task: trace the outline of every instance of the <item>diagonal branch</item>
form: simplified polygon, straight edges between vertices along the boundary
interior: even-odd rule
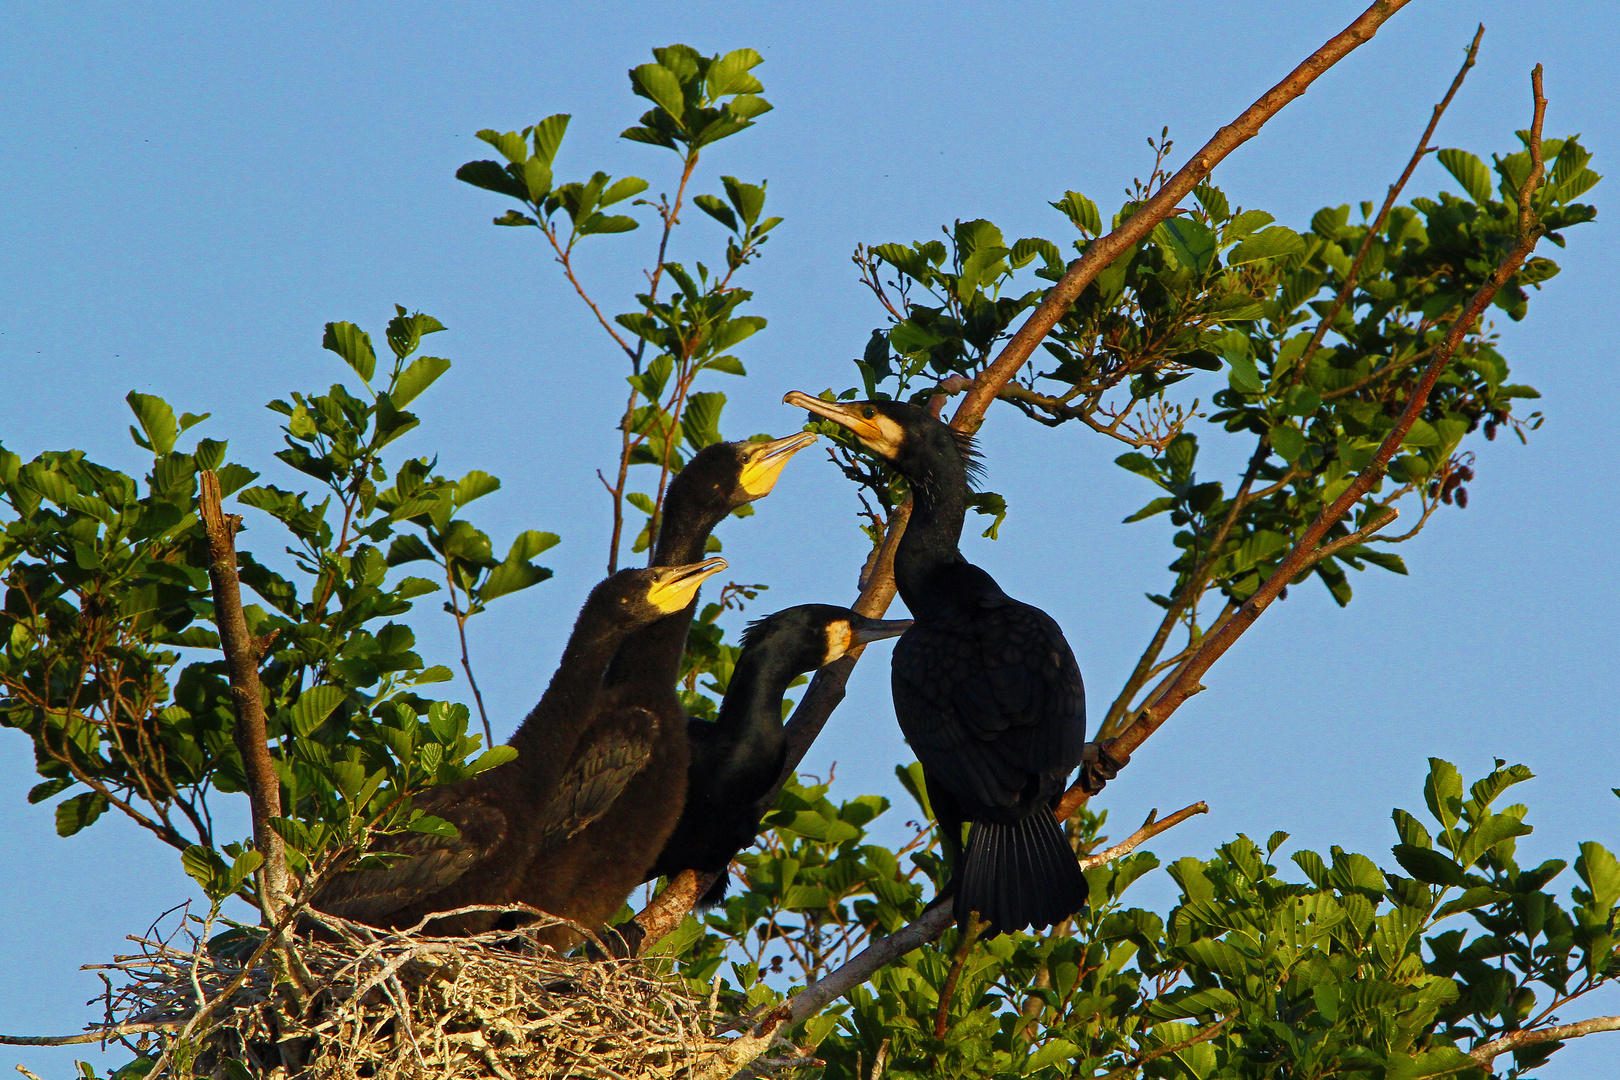
[[[1305,92],[1315,79],[1365,42],[1410,0],[1377,0],[1363,14],[1325,44],[1215,136],[1120,227],[1093,242],[1052,289],[992,363],[978,374],[953,416],[951,427],[969,433],[979,428],[987,408],[1096,275],[1177,209],[1176,203],[1198,185],[1220,161],[1253,136],[1278,111]],[[843,698],[848,679],[859,656],[858,649],[818,672],[786,725],[789,754],[777,786],[761,800],[767,809]],[[908,503],[891,512],[881,549],[853,608],[863,616],[882,618],[896,594],[892,557],[909,516]],[[658,909],[657,928],[646,926],[649,945],[678,924],[691,905],[681,908],[675,897],[665,906],[659,897],[649,907]],[[936,416],[945,399],[937,394],[934,401]],[[694,885],[689,880],[682,885],[682,894]]]
[[[1532,171],[1516,196],[1520,207],[1520,235],[1517,242],[1464,307],[1413,390],[1398,420],[1370,461],[1348,488],[1313,521],[1277,569],[1226,623],[1206,637],[1192,658],[1155,691],[1155,700],[1140,712],[1135,723],[1119,736],[1114,756],[1122,759],[1129,756],[1191,696],[1202,689],[1198,679],[1234,644],[1288,585],[1319,560],[1318,546],[1332,527],[1344,518],[1381,479],[1413,424],[1428,403],[1430,393],[1466,335],[1501,288],[1519,271],[1543,233],[1532,209],[1533,198],[1544,177],[1540,138],[1547,104],[1542,92],[1542,70],[1539,64],[1532,73],[1534,116],[1530,136]]]
[[[1522,1030],[1481,1045],[1469,1051],[1469,1057],[1487,1066],[1499,1055],[1524,1047],[1552,1041],[1561,1041],[1595,1033],[1620,1030],[1620,1016],[1604,1016],[1566,1025],[1530,1030]]]
[[[971,432],[978,428],[989,404],[1097,276],[1175,210],[1177,203],[1203,181],[1219,162],[1256,134],[1271,117],[1305,92],[1319,76],[1373,36],[1409,0],[1378,0],[1340,33],[1332,38],[1230,124],[1225,126],[1123,224],[1091,244],[1046,296],[993,362],[980,372],[952,419],[952,427]]]

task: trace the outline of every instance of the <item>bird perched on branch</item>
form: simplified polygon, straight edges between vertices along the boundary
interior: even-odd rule
[[[633,632],[686,609],[703,581],[727,566],[717,558],[682,566],[623,570],[598,583],[581,609],[557,669],[543,697],[508,742],[519,751],[517,759],[459,783],[435,788],[416,801],[428,814],[450,821],[458,831],[456,838],[410,832],[384,838],[372,850],[406,858],[338,874],[318,887],[311,902],[319,911],[383,927],[409,927],[428,914],[466,906],[533,902],[533,893],[525,888],[525,873],[536,856],[547,854],[587,824],[599,809],[567,769],[591,721],[606,670],[621,643]],[[476,933],[496,926],[496,914],[469,914],[433,924],[437,933]]]
[[[688,869],[721,875],[697,905],[700,909],[720,903],[727,891],[729,862],[756,839],[762,812],[760,802],[781,776],[787,750],[781,715],[784,695],[794,678],[837,660],[851,649],[904,632],[910,620],[872,620],[843,607],[811,604],[788,608],[751,623],[741,638],[742,645],[715,722],[689,718],[688,729],[691,752],[685,807],[678,824],[645,880],[674,875]]]
[[[992,934],[1053,925],[1085,906],[1089,890],[1052,808],[1081,759],[1085,738],[1084,690],[1078,666],[1058,624],[1042,610],[1007,596],[986,571],[964,559],[958,548],[976,457],[971,440],[917,405],[889,401],[829,402],[794,391],[783,400],[843,426],[907,479],[913,506],[893,560],[896,584],[915,621],[893,650],[892,683],[897,720],[923,767],[942,842],[954,868],[949,887],[962,926],[976,910]],[[960,829],[971,822],[964,852]]]
[[[565,787],[574,786],[605,807],[572,841],[535,859],[526,870],[524,890],[533,905],[595,928],[606,924],[654,863],[679,820],[685,800],[689,756],[686,714],[678,696],[677,683],[688,630],[698,602],[694,594],[684,609],[628,637],[618,649],[594,705],[592,724],[573,754]],[[682,565],[704,556],[712,530],[730,513],[769,494],[788,461],[817,437],[802,433],[774,441],[713,444],[699,451],[669,483],[652,560],[654,566]]]

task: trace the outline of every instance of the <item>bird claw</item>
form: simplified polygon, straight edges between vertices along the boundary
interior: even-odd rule
[[[1099,743],[1087,743],[1083,749],[1080,782],[1083,790],[1090,796],[1100,792],[1108,781],[1115,779],[1118,773],[1129,760],[1129,755],[1117,759],[1109,752],[1115,740],[1109,739]]]

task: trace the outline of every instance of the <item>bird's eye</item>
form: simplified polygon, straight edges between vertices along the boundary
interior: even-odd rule
[[[874,418],[876,414],[875,408],[869,405],[862,408],[862,414],[864,418],[870,420]]]

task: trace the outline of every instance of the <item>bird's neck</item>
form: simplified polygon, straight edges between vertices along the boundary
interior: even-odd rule
[[[656,688],[653,692],[671,692],[678,675],[690,626],[699,603],[695,598],[686,608],[636,632],[623,643],[606,676],[605,684],[609,686],[632,684],[637,687]],[[723,505],[691,506],[691,500],[672,498],[665,503],[666,514],[660,530],[651,565],[657,567],[679,566],[703,561],[709,534],[728,512]]]
[[[549,757],[571,753],[573,742],[588,724],[604,675],[625,637],[624,632],[604,619],[593,619],[587,610],[575,625],[552,679],[540,701],[531,711],[508,741],[523,756],[534,754]]]
[[[739,659],[718,712],[715,736],[719,742],[735,747],[747,747],[751,754],[774,750],[783,740],[781,704],[788,687],[801,672],[794,670],[792,665],[770,655],[745,652]]]
[[[921,615],[920,606],[925,603],[926,582],[936,571],[963,561],[959,549],[959,542],[965,519],[967,496],[966,477],[959,460],[920,475],[908,475],[912,496],[911,514],[896,551],[894,563],[896,583],[899,593],[914,615]]]

